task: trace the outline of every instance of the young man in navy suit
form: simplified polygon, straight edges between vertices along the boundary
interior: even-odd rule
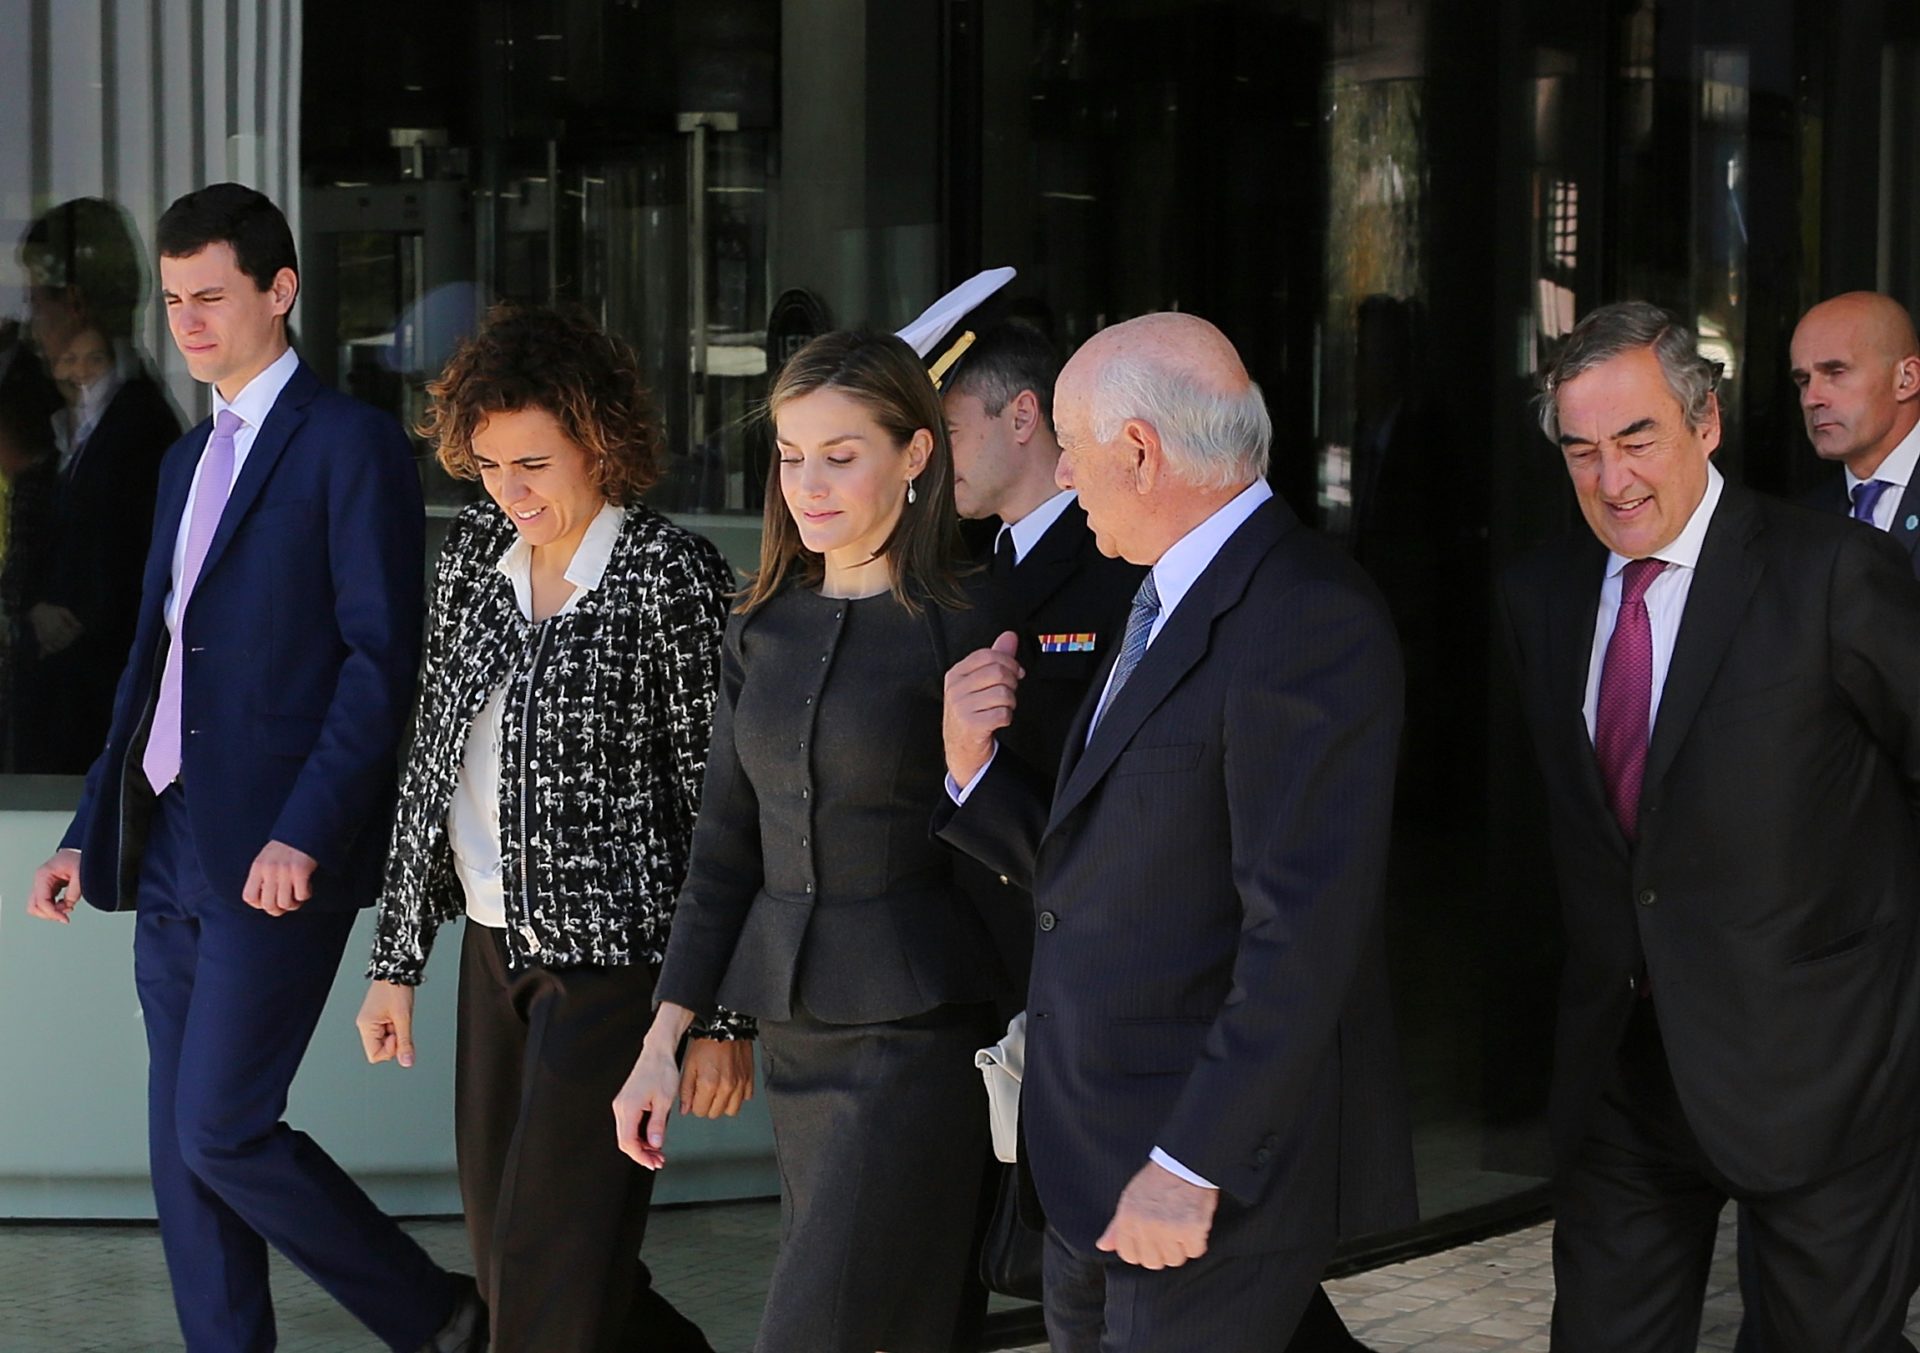
[[[422,621],[423,507],[409,442],[393,420],[324,386],[288,347],[287,318],[299,288],[293,239],[282,213],[262,194],[226,183],[183,196],[158,222],[159,271],[172,334],[194,377],[212,385],[214,414],[165,453],[133,647],[117,688],[110,730],[59,851],[35,873],[30,913],[67,923],[79,894],[106,911],[136,908],[135,977],[150,1046],[149,1143],[156,1204],[181,1326],[190,1353],[250,1353],[275,1345],[266,1251],[271,1243],[395,1350],[474,1353],[485,1347],[484,1316],[471,1282],[439,1269],[312,1140],[282,1121],[289,1087],[321,1013],[357,910],[373,901],[385,848],[397,743],[412,699]]]

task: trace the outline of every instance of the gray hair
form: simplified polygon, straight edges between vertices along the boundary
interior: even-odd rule
[[[1572,331],[1543,375],[1541,388],[1534,401],[1541,428],[1549,439],[1557,443],[1560,435],[1556,391],[1567,382],[1612,359],[1642,349],[1652,349],[1671,392],[1680,405],[1688,427],[1696,429],[1707,419],[1723,369],[1722,364],[1699,354],[1696,333],[1671,312],[1645,301],[1628,301],[1605,305],[1589,313]]]
[[[1243,392],[1227,393],[1211,389],[1183,373],[1165,369],[1136,357],[1117,356],[1102,364],[1093,378],[1089,407],[1092,436],[1101,443],[1112,441],[1129,418],[1145,422],[1155,428],[1174,474],[1194,488],[1225,489],[1266,477],[1272,436],[1271,419],[1259,386],[1250,380]]]

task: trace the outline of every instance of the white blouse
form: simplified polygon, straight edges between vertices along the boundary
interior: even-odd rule
[[[466,914],[471,921],[500,930],[506,927],[505,889],[500,848],[500,743],[506,688],[504,684],[492,693],[471,724],[446,824],[456,873],[466,899]],[[599,586],[624,521],[625,510],[609,503],[603,506],[584,534],[564,575],[575,589],[556,614],[571,612],[585,595]],[[518,537],[499,559],[497,569],[511,581],[521,616],[532,624],[532,549]]]

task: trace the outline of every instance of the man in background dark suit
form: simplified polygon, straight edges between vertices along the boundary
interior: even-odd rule
[[[1000,747],[1046,779],[1057,770],[1074,715],[1097,669],[1118,639],[1144,569],[1100,553],[1075,493],[1054,483],[1060,450],[1052,424],[1053,389],[1062,363],[1051,343],[1037,330],[1019,321],[1003,321],[984,329],[946,376],[942,391],[955,467],[955,501],[963,520],[999,522],[982,555],[1002,621],[1019,635],[1018,659],[1025,671],[1016,717],[999,736]],[[1009,879],[963,856],[962,881],[979,902],[1006,968],[1014,1011],[1023,1005],[1035,924],[1030,897]]]
[[[1589,532],[1534,553],[1506,573],[1501,589],[1527,715],[1543,770],[1566,937],[1550,1115],[1556,1162],[1554,1349],[1577,1353],[1692,1353],[1720,1211],[1729,1197],[1742,1203],[1747,1346],[1782,1353],[1897,1350],[1914,1281],[1916,1118],[1920,1113],[1920,832],[1909,806],[1920,785],[1920,596],[1903,553],[1883,536],[1725,484],[1708,460],[1720,444],[1716,365],[1701,357],[1686,326],[1651,304],[1605,306],[1578,325],[1546,378],[1542,426],[1561,447]]]
[[[287,316],[299,289],[293,237],[281,212],[257,191],[223,183],[180,198],[158,222],[161,281],[172,333],[192,375],[211,384],[214,414],[166,452],[132,648],[116,693],[110,728],[60,848],[34,875],[30,914],[67,924],[80,892],[102,910],[134,909],[134,975],[149,1045],[149,1148],[156,1207],[178,1314],[189,1353],[251,1353],[275,1342],[266,1250],[272,1245],[399,1353],[479,1353],[486,1322],[472,1283],[440,1269],[315,1142],[283,1121],[289,1088],[320,1016],[356,915],[377,893],[389,830],[397,744],[413,698],[423,609],[423,506],[409,442],[392,419],[325,387],[287,344]]]
[[[1015,632],[956,664],[947,681],[947,751],[954,807],[938,821],[943,838],[1034,890],[1038,930],[1029,995],[1022,1119],[1029,1168],[1048,1219],[1045,1309],[1053,1347],[1063,1353],[1266,1352],[1285,1343],[1308,1305],[1338,1233],[1398,1224],[1412,1217],[1411,1154],[1391,1028],[1381,930],[1382,892],[1402,689],[1398,655],[1382,602],[1354,565],[1302,527],[1264,483],[1271,425],[1258,389],[1220,331],[1193,316],[1158,314],[1098,334],[1066,366],[1056,392],[1063,488],[1076,488],[1102,552],[1148,567],[1120,641],[1071,728],[1057,787],[996,747],[1023,685]]]
[[[1799,322],[1791,343],[1792,378],[1797,388],[1809,438],[1818,456],[1841,467],[1807,499],[1809,506],[1850,516],[1887,532],[1905,548],[1920,576],[1920,444],[1920,341],[1908,311],[1891,297],[1864,292],[1842,294],[1813,307]]]

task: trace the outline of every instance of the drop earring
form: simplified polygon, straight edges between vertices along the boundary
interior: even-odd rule
[[[907,483],[906,494],[906,501],[910,506],[916,502],[916,493],[913,481],[909,480]]]

